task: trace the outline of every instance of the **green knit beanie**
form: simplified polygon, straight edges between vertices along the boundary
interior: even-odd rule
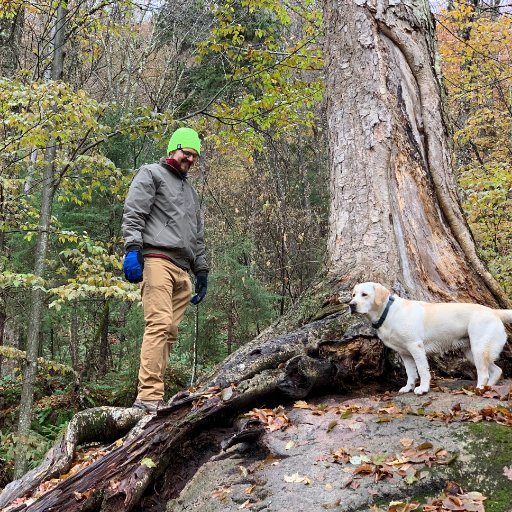
[[[194,149],[200,156],[201,142],[198,134],[194,129],[182,127],[177,129],[172,135],[169,141],[167,150],[167,154],[171,153],[178,149]]]

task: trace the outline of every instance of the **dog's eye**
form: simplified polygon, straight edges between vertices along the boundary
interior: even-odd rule
[[[363,297],[367,297],[368,295],[368,294],[363,292],[362,295]]]

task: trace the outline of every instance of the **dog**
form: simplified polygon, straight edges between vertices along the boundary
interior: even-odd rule
[[[349,305],[351,313],[360,313],[367,317],[377,331],[378,336],[386,346],[398,352],[404,364],[407,375],[407,384],[398,391],[404,393],[414,390],[414,394],[421,395],[429,391],[431,378],[427,358],[428,353],[442,353],[452,349],[463,349],[465,355],[476,367],[478,388],[496,384],[502,375],[502,369],[495,364],[507,340],[504,323],[512,323],[512,310],[497,310],[482,305],[469,303],[429,303],[421,301],[409,300],[394,295],[380,283],[366,282],[355,285]],[[415,387],[418,374],[420,379],[420,385]]]

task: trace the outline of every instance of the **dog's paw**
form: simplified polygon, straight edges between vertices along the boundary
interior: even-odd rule
[[[422,395],[428,392],[429,391],[429,387],[425,387],[420,385],[421,386],[417,386],[414,390],[414,393],[417,395]]]
[[[412,385],[407,385],[403,387],[397,392],[402,393],[406,393],[412,391],[414,386]]]

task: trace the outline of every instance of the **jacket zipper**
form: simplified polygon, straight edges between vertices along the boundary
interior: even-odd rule
[[[163,227],[155,236],[155,240],[157,240],[160,234],[165,230],[168,225],[170,221],[170,219],[168,219],[165,223]]]

